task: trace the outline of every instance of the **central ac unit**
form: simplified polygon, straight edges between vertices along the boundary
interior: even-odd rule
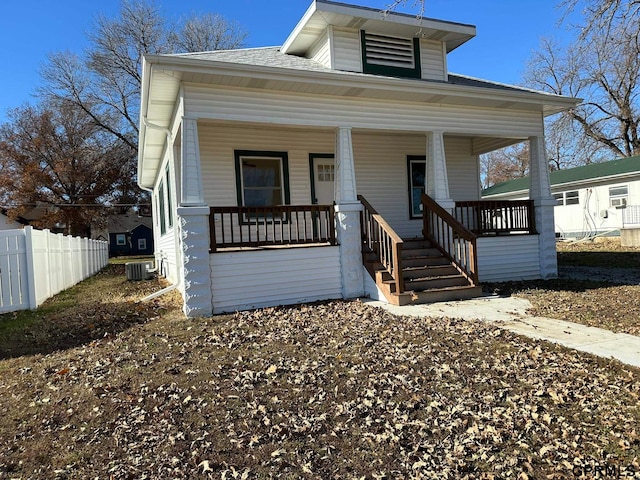
[[[150,279],[153,275],[151,271],[151,262],[127,262],[125,265],[125,269],[127,280],[132,281],[143,280]]]

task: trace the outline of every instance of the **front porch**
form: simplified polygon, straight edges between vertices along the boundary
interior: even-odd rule
[[[364,278],[364,291],[369,296],[398,305],[470,298],[481,295],[479,265],[489,258],[491,265],[501,265],[491,254],[500,243],[502,251],[517,250],[520,244],[537,245],[533,201],[457,201],[451,214],[430,197],[423,194],[421,200],[423,235],[419,237],[402,238],[363,196],[356,197],[362,206],[359,220],[362,264],[370,279]],[[276,298],[286,301],[287,295],[278,288],[285,285],[290,295],[292,288],[305,296],[305,301],[327,298],[340,297],[340,258],[337,239],[334,205],[280,205],[265,207],[210,207],[209,221],[211,265],[217,276],[224,272],[226,282],[218,287],[212,280],[218,310],[228,308],[231,297],[252,283],[253,297],[244,307],[253,308],[266,305]],[[528,263],[528,271],[523,277],[537,277],[537,252],[530,248],[529,257],[521,251],[519,261]],[[509,261],[510,269],[517,268],[517,262]],[[288,283],[286,277],[294,278],[292,285]],[[229,300],[224,300],[226,292],[230,294]],[[321,287],[332,284],[328,290]]]

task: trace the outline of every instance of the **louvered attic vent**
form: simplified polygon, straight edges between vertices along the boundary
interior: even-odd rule
[[[420,78],[420,66],[419,43],[417,38],[406,38],[394,37],[361,31],[361,35],[363,55],[363,69],[365,73],[413,78]]]

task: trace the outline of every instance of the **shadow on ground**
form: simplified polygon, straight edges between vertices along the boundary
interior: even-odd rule
[[[163,287],[157,279],[140,282],[128,282],[125,277],[124,266],[111,264],[93,277],[63,292],[48,300],[36,310],[16,312],[0,315],[0,359],[12,358],[26,355],[46,354],[87,344],[110,335],[115,335],[135,325],[144,323],[162,313],[167,308],[162,306],[161,300],[153,300],[142,304],[134,301]]]

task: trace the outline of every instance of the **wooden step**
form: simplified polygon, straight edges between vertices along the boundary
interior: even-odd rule
[[[403,248],[402,253],[402,260],[406,259],[418,257],[441,257],[442,253],[436,248],[430,247],[423,248],[419,248],[407,249]]]
[[[406,240],[403,240],[403,250],[419,249],[424,248],[431,248],[433,247],[432,243],[428,240],[422,239],[410,239]]]
[[[483,296],[482,287],[476,286],[455,286],[434,290],[430,290],[417,292],[413,292],[410,304],[416,304],[429,303],[477,298]]]
[[[449,265],[452,263],[445,257],[441,255],[439,256],[418,256],[402,259],[402,265],[404,269],[404,267],[437,266],[445,265]]]
[[[405,290],[411,290],[415,291],[430,290],[456,286],[469,286],[469,281],[464,276],[457,274],[458,275],[441,276],[437,277],[412,279],[405,282]]]
[[[449,262],[442,265],[424,265],[403,267],[403,278],[407,280],[422,278],[440,277],[445,276],[459,275],[459,271]]]

